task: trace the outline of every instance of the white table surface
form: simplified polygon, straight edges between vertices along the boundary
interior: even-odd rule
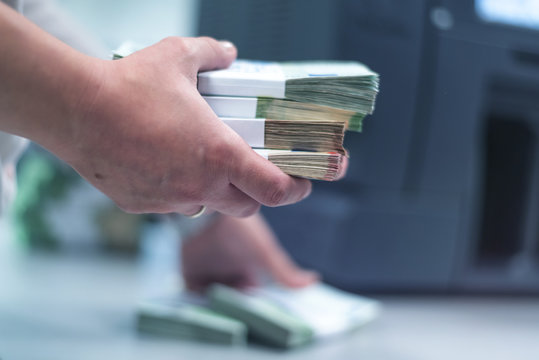
[[[508,298],[448,297],[432,296],[391,296],[378,297],[384,304],[383,315],[378,321],[351,335],[291,351],[278,351],[253,346],[234,348],[141,335],[134,330],[134,305],[140,298],[141,267],[133,260],[94,255],[38,254],[31,255],[20,252],[0,253],[0,360],[23,359],[79,360],[88,359],[191,359],[195,360],[214,359],[254,360],[261,359],[346,359],[429,360],[440,359],[539,360],[539,298]]]

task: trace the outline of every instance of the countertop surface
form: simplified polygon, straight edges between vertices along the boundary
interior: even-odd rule
[[[227,347],[187,341],[161,338],[137,333],[134,327],[134,308],[141,296],[145,274],[138,262],[132,259],[88,253],[75,255],[63,253],[33,254],[22,251],[3,251],[0,246],[0,360],[18,359],[70,359],[198,359],[250,359],[346,359],[429,360],[440,359],[539,360],[539,298],[505,297],[375,296],[384,304],[381,318],[357,332],[343,337],[290,351],[278,351],[257,346]]]

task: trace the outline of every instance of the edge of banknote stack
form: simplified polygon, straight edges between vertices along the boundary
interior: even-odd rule
[[[328,181],[337,180],[343,172],[343,159],[349,155],[343,147],[345,131],[361,132],[364,118],[373,112],[379,85],[379,75],[360,63],[345,61],[266,62],[260,61],[238,60],[227,69],[200,73],[198,77],[198,89],[218,117],[240,135],[259,155],[263,156],[289,175]]]

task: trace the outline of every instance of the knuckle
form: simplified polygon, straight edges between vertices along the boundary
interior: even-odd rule
[[[165,180],[161,179],[156,186],[153,187],[153,191],[148,192],[147,197],[152,201],[170,209],[175,209],[179,206],[181,207],[195,204],[199,204],[202,200],[203,190],[207,185],[204,179],[201,179],[201,174],[191,173],[180,167],[175,167],[168,172]]]
[[[205,42],[209,44],[211,46],[212,44],[217,42],[214,38],[207,36],[201,36],[197,38],[197,39],[203,42]]]
[[[203,194],[203,184],[199,181],[193,181],[188,184],[184,184],[178,193],[182,195],[177,200],[178,203],[191,204],[199,204],[204,201]]]
[[[216,49],[217,49],[219,45],[218,44],[217,40],[216,40],[213,38],[206,36],[201,36],[196,39],[201,43],[215,50]]]
[[[234,147],[232,143],[224,138],[219,140],[215,139],[207,148],[204,154],[204,160],[207,164],[213,168],[220,168],[225,167],[232,161],[230,161],[233,157],[233,151]]]
[[[181,37],[175,36],[169,36],[162,40],[165,45],[170,48],[171,51],[185,57],[185,56],[190,57],[193,53],[193,49],[191,45],[187,39]]]
[[[272,181],[271,185],[268,188],[266,192],[265,204],[272,207],[282,204],[285,199],[287,195],[287,190],[286,181],[279,177]]]
[[[164,38],[163,38],[160,43],[166,46],[171,47],[177,47],[177,44],[183,41],[182,40],[180,37],[174,36],[168,36]]]

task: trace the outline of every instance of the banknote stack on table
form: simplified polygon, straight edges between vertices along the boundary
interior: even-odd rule
[[[345,130],[361,131],[363,118],[373,112],[379,79],[378,75],[362,64],[355,62],[332,61],[272,62],[237,60],[227,69],[200,73],[198,77],[198,90],[221,120],[237,132],[255,151],[269,160],[290,175],[322,180],[336,180],[342,171],[343,157],[349,156],[343,147]]]
[[[379,315],[380,306],[377,301],[364,297],[343,292],[324,284],[314,284],[302,289],[289,289],[273,284],[245,290],[238,290],[222,285],[216,284],[211,286],[204,296],[185,292],[176,295],[150,300],[140,304],[137,311],[137,324],[140,331],[169,337],[232,345],[244,344],[249,340],[278,348],[291,348],[326,339],[356,330],[375,319]]]

